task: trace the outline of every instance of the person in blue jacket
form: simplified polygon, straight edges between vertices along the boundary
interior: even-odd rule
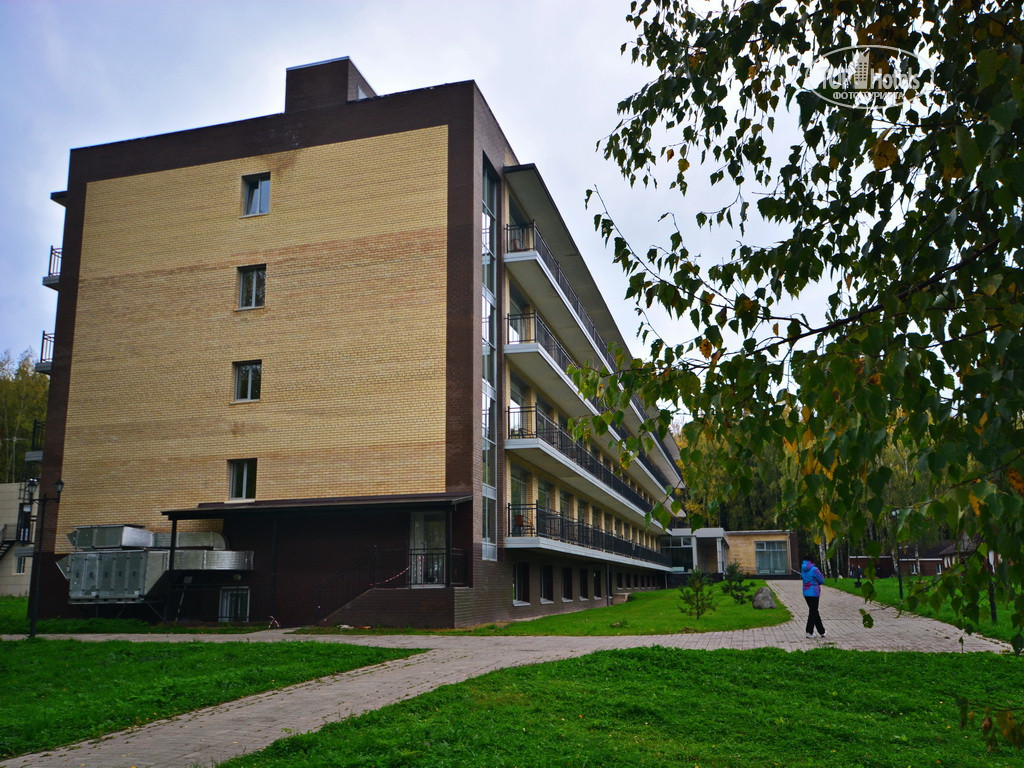
[[[823,624],[818,609],[821,590],[821,586],[824,582],[824,578],[821,572],[815,564],[812,555],[804,557],[801,568],[801,574],[803,586],[803,594],[809,609],[809,613],[806,625],[806,635],[809,639],[814,637],[815,628],[823,638],[827,635]]]

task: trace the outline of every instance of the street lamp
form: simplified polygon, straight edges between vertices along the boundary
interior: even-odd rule
[[[35,637],[39,608],[39,584],[43,544],[43,533],[46,505],[52,501],[59,502],[64,486],[63,481],[58,479],[55,484],[55,497],[51,498],[42,493],[36,502],[38,509],[34,553],[32,567],[30,592],[31,608],[29,637]],[[29,512],[34,499],[34,495],[39,485],[39,479],[31,478],[26,481],[26,489],[28,493],[28,501],[27,505]]]

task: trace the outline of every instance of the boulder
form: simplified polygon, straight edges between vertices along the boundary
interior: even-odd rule
[[[777,607],[771,591],[768,587],[761,587],[755,594],[752,601],[754,609],[772,609]]]

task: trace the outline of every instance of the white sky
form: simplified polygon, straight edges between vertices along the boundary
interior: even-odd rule
[[[74,148],[282,112],[286,67],[349,55],[379,94],[471,79],[476,80],[522,163],[536,162],[627,339],[632,339],[638,320],[623,299],[625,280],[592,228],[592,215],[583,208],[584,190],[596,182],[638,247],[654,242],[657,216],[677,200],[652,208],[651,198],[629,191],[613,166],[595,151],[595,143],[616,125],[615,104],[650,78],[618,51],[634,30],[624,21],[629,2],[613,0],[447,0],[395,0],[260,2],[236,0],[48,0],[0,0],[0,71],[5,72],[0,127],[0,163],[5,177],[0,189],[0,347],[16,354],[29,347],[38,355],[42,331],[53,329],[57,293],[41,285],[51,245],[61,245],[64,210],[49,200],[49,193],[66,188],[68,152]]]
[[[637,250],[664,239],[668,224],[657,224],[660,214],[671,209],[690,221],[695,210],[717,208],[703,184],[697,185],[690,204],[664,189],[654,193],[629,189],[613,165],[596,151],[595,144],[616,126],[615,104],[650,80],[650,73],[619,53],[620,44],[633,38],[633,26],[625,22],[628,0],[335,0],[331,3],[309,0],[0,0],[0,70],[5,74],[0,122],[0,162],[5,178],[0,188],[0,349],[39,351],[41,333],[53,329],[57,293],[41,285],[50,246],[62,244],[63,209],[48,199],[51,192],[65,189],[69,149],[282,112],[286,67],[349,55],[377,92],[382,94],[468,79],[476,80],[522,163],[536,162],[635,355],[644,350],[634,336],[639,320],[624,299],[625,279],[592,227],[593,211],[583,209],[584,190],[596,183],[617,220]],[[733,234],[701,234],[700,242],[723,256],[734,243]],[[659,331],[675,342],[694,336],[694,329],[655,318]]]

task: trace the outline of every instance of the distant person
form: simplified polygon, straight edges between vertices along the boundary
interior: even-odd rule
[[[808,555],[802,561],[801,574],[803,585],[803,594],[808,606],[809,613],[806,625],[806,638],[813,638],[815,628],[822,637],[827,636],[821,619],[818,608],[821,591],[821,586],[824,582],[824,578],[821,572],[815,564],[812,556]]]

